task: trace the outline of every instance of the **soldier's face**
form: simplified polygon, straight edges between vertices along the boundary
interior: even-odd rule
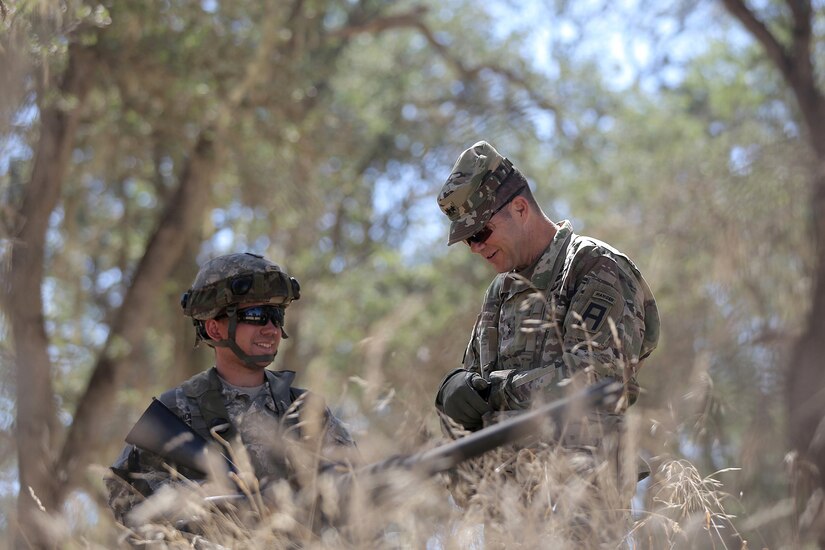
[[[508,209],[504,209],[493,216],[488,222],[486,228],[493,230],[483,242],[468,242],[471,251],[485,259],[499,273],[507,272],[519,265],[520,257],[518,253],[521,248],[519,244],[520,238],[519,227],[509,213]]]
[[[251,356],[262,355],[273,355],[277,353],[282,337],[282,332],[281,328],[273,324],[271,318],[265,325],[261,326],[249,323],[241,322],[237,323],[235,334],[235,341],[244,353]],[[222,337],[227,339],[229,330],[229,321],[227,317],[217,320]],[[226,359],[231,360],[238,359],[229,348],[216,348],[216,352],[229,352]],[[244,308],[253,307],[260,304],[248,304]],[[265,368],[269,363],[257,365]]]

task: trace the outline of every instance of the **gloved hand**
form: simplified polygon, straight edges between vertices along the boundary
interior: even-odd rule
[[[447,374],[441,384],[436,399],[436,408],[469,430],[474,431],[483,427],[482,416],[492,410],[483,393],[489,395],[490,383],[477,374],[463,369],[457,369]]]

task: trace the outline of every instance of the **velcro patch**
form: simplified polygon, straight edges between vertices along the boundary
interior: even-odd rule
[[[602,300],[612,305],[615,304],[615,298],[607,293],[601,291],[597,291],[593,293],[593,298],[598,300]]]
[[[593,332],[597,332],[605,318],[608,308],[594,301],[589,301],[582,315],[582,322],[588,331]]]

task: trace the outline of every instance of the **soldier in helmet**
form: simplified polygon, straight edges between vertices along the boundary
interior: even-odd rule
[[[538,205],[523,174],[487,141],[479,141],[460,154],[438,196],[439,207],[451,222],[448,245],[463,242],[498,273],[488,289],[464,355],[462,367],[447,373],[440,385],[436,399],[436,409],[471,432],[498,418],[529,408],[536,402],[549,402],[562,395],[572,379],[584,378],[584,384],[608,377],[623,382],[627,391],[616,410],[598,411],[565,428],[562,445],[595,456],[614,455],[624,408],[635,401],[639,389],[634,375],[657,345],[659,333],[659,315],[652,292],[638,269],[628,257],[604,242],[575,234],[570,221],[553,222]]]
[[[227,442],[242,446],[258,481],[263,485],[270,481],[288,477],[293,473],[281,442],[284,434],[301,432],[296,425],[302,408],[311,395],[291,386],[296,373],[287,370],[273,371],[266,368],[275,358],[282,338],[288,338],[284,326],[286,308],[300,297],[300,285],[277,265],[257,254],[239,253],[214,258],[202,266],[192,286],[182,297],[183,314],[193,319],[197,340],[215,348],[215,366],[160,395],[159,400],[196,432],[207,440],[212,440],[214,435]],[[110,505],[118,519],[125,523],[127,511],[172,479],[160,456],[128,444],[110,470],[114,473],[106,478]],[[322,405],[321,456],[334,455],[336,450],[353,448],[354,442],[340,421]]]

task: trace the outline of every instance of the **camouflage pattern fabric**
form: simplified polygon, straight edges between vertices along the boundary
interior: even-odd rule
[[[479,141],[460,155],[439,194],[437,200],[440,208],[451,221],[451,225],[448,246],[464,240],[483,228],[496,210],[525,185],[521,180],[509,179],[510,183],[504,183],[514,169],[512,163],[501,155],[487,141]]]
[[[279,411],[273,399],[267,381],[265,389],[252,398],[234,388],[225,388],[226,406],[231,422],[236,428],[253,470],[261,486],[277,479],[288,478],[291,474],[291,468],[282,443],[282,437],[292,435],[297,437],[296,426],[299,415],[299,405],[303,403],[303,399],[284,411]],[[350,447],[354,445],[352,438],[339,420],[326,409],[325,413],[326,419],[321,453],[324,458],[334,454],[335,447],[340,445]],[[281,429],[272,429],[276,425]]]
[[[631,392],[638,388],[634,375],[642,362],[657,346],[659,331],[658,311],[652,292],[637,268],[627,257],[603,242],[574,234],[570,223],[564,220],[550,245],[534,264],[523,271],[499,274],[488,289],[463,359],[464,368],[478,373],[491,383],[490,403],[494,410],[513,411],[529,408],[534,400],[550,401],[561,396],[564,391],[559,382],[585,370],[593,380],[607,376],[626,381]]]
[[[293,471],[284,453],[283,436],[301,437],[296,423],[307,392],[290,405],[280,398],[276,399],[270,383],[272,376],[267,376],[263,391],[252,397],[225,384],[223,390],[224,404],[231,423],[246,453],[238,454],[248,458],[248,464],[242,459],[241,470],[246,465],[262,485],[269,481],[290,477]],[[109,493],[109,504],[118,520],[125,524],[130,510],[165,484],[181,482],[173,479],[159,456],[127,445],[113,465],[111,474],[104,479]],[[210,436],[197,400],[187,393],[185,382],[163,396],[173,395],[174,403],[166,403],[175,414],[201,435]],[[354,442],[343,423],[324,407],[324,424],[320,462],[323,466],[324,457],[334,457],[340,448],[354,448]],[[184,477],[198,478],[196,473],[180,470]],[[192,378],[205,377],[209,370]]]
[[[192,287],[198,289],[232,277],[238,274],[249,272],[259,272],[282,271],[280,267],[262,256],[250,253],[235,253],[217,257],[209,260],[200,268]]]
[[[201,267],[192,286],[184,295],[182,302],[184,314],[198,320],[212,319],[225,312],[227,306],[263,302],[282,305],[286,307],[294,300],[300,297],[300,285],[276,264],[259,255],[250,253],[236,253],[217,257],[210,260]],[[233,289],[232,280],[244,277],[248,278],[248,283],[237,294]]]

